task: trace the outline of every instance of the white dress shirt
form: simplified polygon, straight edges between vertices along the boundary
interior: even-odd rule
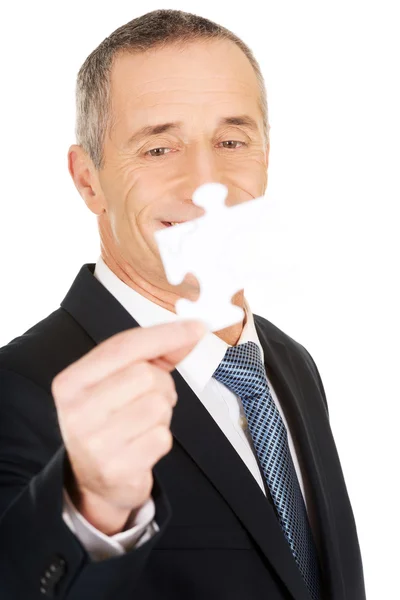
[[[177,370],[198,397],[243,461],[265,494],[264,487],[243,408],[240,398],[212,376],[223,358],[229,345],[210,331],[201,340],[191,352],[176,366]],[[143,544],[159,529],[155,521],[155,506],[151,497],[136,514],[128,520],[126,530],[112,536],[107,536],[92,526],[75,508],[65,490],[63,516],[64,520],[85,547],[93,560],[99,560],[123,554],[128,550]],[[149,300],[131,288],[116,276],[99,256],[95,269],[94,275],[142,327],[149,327],[154,325],[177,320],[179,316]],[[272,397],[287,429],[289,447],[305,503],[307,507],[303,481],[291,434],[278,398],[267,376]],[[245,298],[244,305],[246,320],[238,345],[251,340],[258,345],[263,359],[264,355],[255,327],[252,313]]]

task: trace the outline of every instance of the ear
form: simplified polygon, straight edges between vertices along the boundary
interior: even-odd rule
[[[97,173],[92,161],[88,155],[80,145],[70,145],[68,153],[68,169],[76,188],[90,210],[98,216],[105,211],[105,201]]]

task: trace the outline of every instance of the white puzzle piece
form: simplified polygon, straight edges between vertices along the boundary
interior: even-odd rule
[[[155,237],[168,281],[173,285],[179,285],[188,273],[195,275],[200,285],[200,294],[196,302],[182,298],[178,299],[175,307],[177,315],[183,319],[197,319],[203,321],[210,331],[216,331],[242,321],[244,317],[244,311],[231,303],[232,296],[245,287],[246,282],[255,277],[259,277],[265,267],[266,255],[259,252],[260,244],[254,244],[262,238],[262,246],[266,248],[266,232],[271,230],[273,220],[270,205],[265,196],[229,207],[224,204],[229,190],[225,185],[218,183],[207,183],[197,188],[193,195],[193,202],[206,210],[205,214],[197,219],[156,231]]]

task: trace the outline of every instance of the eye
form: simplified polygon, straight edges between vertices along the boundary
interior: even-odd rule
[[[154,148],[149,150],[145,152],[145,155],[148,155],[152,157],[160,157],[165,156],[165,152],[161,153],[157,152],[160,151],[171,150],[168,148],[164,147],[160,147],[158,148]]]
[[[154,148],[149,150],[145,152],[145,156],[149,156],[154,158],[161,157],[159,158],[166,156],[167,153],[171,152],[171,148],[165,147]],[[249,145],[245,142],[234,140],[227,140],[220,143],[223,144],[225,149],[233,150],[239,147],[237,145],[245,146]],[[226,144],[229,144],[227,147]],[[231,144],[234,144],[233,147]]]
[[[227,149],[235,149],[238,147],[237,144],[242,144],[240,145],[244,146],[248,145],[244,142],[236,140],[229,140],[221,142],[221,144],[236,144],[236,146],[223,146]]]

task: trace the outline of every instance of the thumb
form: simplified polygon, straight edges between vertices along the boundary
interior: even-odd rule
[[[168,352],[149,361],[153,364],[169,372],[175,369],[176,365],[179,363],[189,354],[208,331],[205,325],[200,321],[193,321],[195,320],[185,322],[185,326],[189,332],[190,342],[186,345],[180,347],[179,349]]]

